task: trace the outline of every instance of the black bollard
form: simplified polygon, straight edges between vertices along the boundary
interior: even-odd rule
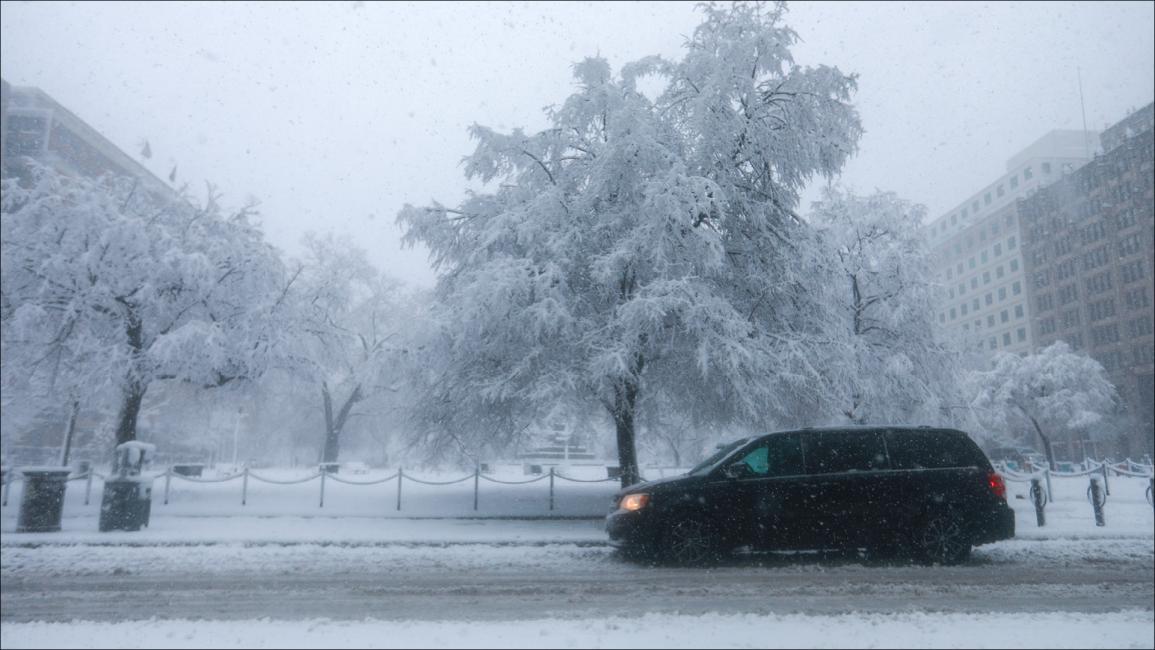
[[[1105,517],[1103,507],[1105,503],[1106,497],[1099,483],[1095,478],[1090,478],[1089,494],[1094,512],[1096,526],[1101,527],[1105,526]]]
[[[1046,504],[1046,494],[1039,479],[1031,478],[1030,496],[1035,508],[1037,522],[1037,526],[1041,527],[1045,526],[1045,517],[1044,508]]]

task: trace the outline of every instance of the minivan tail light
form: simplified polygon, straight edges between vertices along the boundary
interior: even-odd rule
[[[996,472],[992,471],[988,473],[988,486],[994,494],[1005,501],[1006,499],[1006,483],[1002,476]]]

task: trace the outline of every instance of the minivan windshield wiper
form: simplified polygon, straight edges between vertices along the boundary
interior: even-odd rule
[[[741,438],[723,446],[689,471],[687,474],[694,475],[704,472],[749,440],[748,438]]]

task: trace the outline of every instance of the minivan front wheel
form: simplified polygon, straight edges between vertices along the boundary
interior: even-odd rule
[[[962,563],[969,558],[972,546],[966,533],[958,519],[948,514],[935,514],[927,518],[915,535],[915,546],[921,559],[926,562],[934,564],[951,565]]]
[[[720,544],[713,529],[703,519],[695,517],[682,517],[670,524],[664,537],[663,552],[665,559],[676,564],[689,566],[713,562],[720,558]]]

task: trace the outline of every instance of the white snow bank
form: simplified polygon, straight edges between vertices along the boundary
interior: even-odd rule
[[[955,648],[1022,647],[1075,648],[1153,648],[1152,626],[1155,618],[1150,610],[1132,610],[1114,613],[944,614],[915,613],[893,614],[851,613],[837,616],[712,614],[697,616],[651,614],[605,619],[546,619],[511,622],[386,622],[370,620],[350,622],[323,620],[288,621],[258,620],[221,622],[151,620],[120,623],[6,623],[0,630],[0,643],[5,647],[40,648],[325,648],[350,647],[377,648],[497,647],[520,648],[644,647],[831,648],[916,647]]]
[[[543,545],[472,543],[442,545],[374,544],[278,544],[224,543],[193,546],[60,545],[24,546],[6,545],[0,549],[0,576],[6,579],[15,577],[85,575],[260,575],[283,572],[313,575],[344,575],[361,571],[363,567],[389,566],[399,569],[450,571],[466,575],[511,569],[522,571],[633,572],[649,575],[650,568],[619,560],[610,547],[567,543]],[[1118,564],[1150,567],[1155,550],[1151,540],[1009,540],[975,550],[973,566],[1057,567]],[[828,562],[816,556],[769,556],[733,560],[737,566],[762,567],[757,570],[823,571]],[[861,571],[871,576],[888,570],[849,556],[838,560],[843,571]]]
[[[605,543],[604,520],[404,519],[361,517],[198,517],[158,516],[155,502],[149,527],[136,532],[118,531],[98,533],[96,517],[64,518],[61,531],[53,533],[14,533],[14,522],[6,522],[0,537],[0,546],[19,545],[119,544],[130,545],[243,543],[256,544],[371,544],[390,543],[427,544],[451,543],[524,544],[547,543]]]

